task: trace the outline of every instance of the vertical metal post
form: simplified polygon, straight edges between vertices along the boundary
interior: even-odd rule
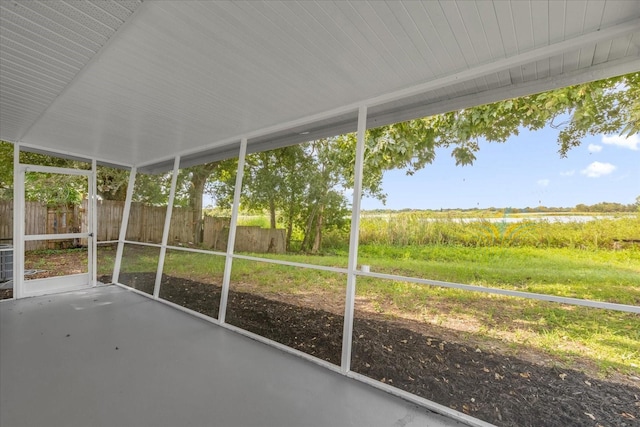
[[[119,283],[119,276],[121,267],[121,263],[128,224],[129,217],[133,194],[137,171],[137,167],[131,167],[127,191],[125,205],[123,210],[123,214],[119,236],[117,251],[112,278],[112,282]]]
[[[97,163],[94,158],[92,161],[92,173],[90,177],[88,177],[88,188],[89,192],[88,209],[89,213],[88,224],[89,237],[88,242],[89,274],[90,286],[96,286],[97,282]]]
[[[14,157],[13,161],[14,173],[14,193],[13,216],[13,291],[15,300],[23,297],[24,275],[24,253],[25,245],[24,241],[25,229],[25,215],[24,172],[20,166],[20,144],[14,144]]]
[[[172,212],[174,203],[177,180],[180,162],[180,155],[175,157],[171,185],[166,213],[160,252],[157,269],[153,297],[157,299],[159,296],[160,289],[167,244],[169,235]]]
[[[241,194],[247,144],[247,138],[241,140],[240,148],[235,186],[234,195],[227,248],[222,288],[218,319],[220,323],[225,323],[226,311],[230,282],[230,278],[232,266],[237,223],[239,212],[240,198]]]
[[[356,274],[358,255],[359,233],[362,186],[362,180],[364,157],[366,124],[367,116],[367,107],[362,105],[359,109],[357,133],[357,140],[354,176],[354,189],[352,207],[352,212],[348,267],[343,336],[341,370],[344,374],[350,371],[353,329],[354,308],[356,285]]]

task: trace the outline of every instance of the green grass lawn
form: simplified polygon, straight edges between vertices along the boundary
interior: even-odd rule
[[[629,313],[581,307],[438,287],[420,285],[407,282],[360,277],[357,282],[357,294],[368,299],[372,308],[390,317],[406,317],[460,330],[476,340],[485,340],[489,347],[492,341],[499,340],[516,352],[524,347],[540,350],[570,364],[578,365],[586,359],[591,360],[603,373],[613,369],[626,373],[640,373],[640,315]],[[370,264],[371,271],[460,283],[640,306],[640,249],[631,249],[616,251],[561,248],[474,248],[442,245],[436,246],[395,247],[386,245],[360,245],[359,265]],[[264,270],[250,278],[266,290],[296,292],[290,287],[281,288],[277,280],[289,267],[263,265]],[[284,255],[277,258],[298,262],[334,266],[343,266],[344,254],[330,256]],[[305,283],[305,288],[314,286]]]

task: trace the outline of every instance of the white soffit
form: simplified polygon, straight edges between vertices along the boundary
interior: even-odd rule
[[[108,2],[0,0],[0,138],[36,147],[123,164],[153,164],[184,153],[193,163],[226,155],[241,137],[249,137],[249,151],[289,144],[316,137],[355,130],[356,109],[359,104],[369,105],[369,127],[640,70],[640,1],[391,1],[387,2],[269,1],[202,2],[188,1]]]
[[[18,141],[87,64],[140,5],[142,0],[126,1],[101,0],[93,2],[75,1],[13,1],[1,0],[0,5],[0,139]]]

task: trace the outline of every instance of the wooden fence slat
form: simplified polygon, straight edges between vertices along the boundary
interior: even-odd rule
[[[88,217],[87,200],[77,207],[61,206],[48,208],[45,204],[37,202],[26,202],[25,219],[25,234],[45,234],[75,232],[86,232]],[[135,201],[131,206],[126,236],[126,240],[145,242],[161,243],[166,211],[166,207],[150,206]],[[259,227],[238,226],[236,235],[235,250],[240,252],[273,253],[285,253],[285,234],[283,229],[263,229]],[[124,210],[124,202],[120,201],[102,200],[97,202],[97,215],[98,221],[96,235],[99,241],[117,240]],[[168,244],[176,246],[192,246],[194,241],[194,230],[193,211],[187,208],[175,207],[172,214]],[[229,233],[230,219],[205,216],[203,222],[203,240],[202,247],[218,251],[226,251]],[[13,236],[13,201],[0,201],[0,241],[10,241]],[[50,242],[44,241],[30,241],[25,243],[25,251],[47,249]],[[76,242],[69,241],[68,245],[78,244],[86,245],[86,238]]]

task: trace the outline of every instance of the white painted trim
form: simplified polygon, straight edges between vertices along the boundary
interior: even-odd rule
[[[367,106],[360,106],[358,114],[357,143],[356,150],[354,172],[354,187],[353,196],[349,251],[348,270],[345,303],[341,365],[341,371],[345,373],[350,371],[352,344],[353,324],[356,287],[356,273],[358,258],[359,232],[362,191],[362,181],[365,145],[367,114]]]
[[[286,353],[294,355],[337,373],[340,373],[340,367],[324,360],[318,358],[314,356],[300,351],[291,347],[289,347],[276,341],[266,338],[243,329],[227,323],[219,324],[222,327],[252,339],[276,348]]]
[[[20,146],[14,144],[14,206],[14,292],[17,298],[28,296],[42,295],[54,292],[61,292],[79,287],[95,285],[97,263],[95,243],[92,233],[95,228],[95,221],[96,161],[91,159],[91,170],[86,170],[25,164],[19,162]],[[62,175],[83,176],[87,178],[88,205],[87,232],[83,233],[65,233],[26,235],[24,220],[26,209],[25,188],[24,184],[27,172],[38,173],[49,173]],[[86,262],[87,272],[79,274],[58,276],[41,279],[24,279],[25,242],[30,241],[75,239],[82,238],[87,239],[87,255]],[[15,234],[18,234],[20,243],[16,249],[15,240]],[[16,190],[21,194],[16,198]],[[17,200],[19,208],[15,206]]]
[[[50,240],[77,239],[75,238],[90,238],[88,231],[87,233],[70,233],[52,234],[24,235],[24,240],[27,241]]]
[[[510,296],[543,301],[544,301],[596,308],[635,313],[640,313],[640,306],[634,306],[622,304],[605,302],[543,294],[480,286],[441,281],[411,277],[400,276],[391,274],[359,271],[355,275],[389,280],[409,282],[418,284],[458,289],[468,291]]]
[[[162,276],[166,252],[166,247],[170,230],[170,226],[174,201],[175,201],[175,197],[176,187],[179,170],[180,156],[176,156],[174,160],[174,165],[170,190],[166,212],[161,246],[159,255],[154,288],[153,295],[156,300],[159,296]]]
[[[631,33],[636,32],[640,29],[640,18],[606,28],[584,34],[556,43],[500,59],[465,70],[438,78],[422,84],[369,99],[362,103],[370,107],[376,105],[394,101],[429,91],[465,82],[494,73],[541,60],[605,40],[612,39]]]
[[[35,150],[38,152],[43,152],[50,155],[54,157],[81,159],[83,159],[78,161],[90,162],[92,160],[88,158],[86,154],[78,154],[74,152],[59,150],[54,148],[41,146],[39,145],[28,143],[22,142],[19,144],[27,150],[24,151]],[[120,168],[130,170],[133,165],[129,164],[124,164],[117,162],[119,161],[108,160],[104,158],[94,158],[98,163],[116,166]],[[17,144],[16,141],[12,143]]]
[[[90,276],[88,272],[79,274],[60,276],[38,279],[24,280],[24,289],[22,297],[26,297],[44,295],[54,293],[58,293],[73,290],[89,288],[90,286]]]
[[[214,251],[203,249],[192,248],[167,245],[167,249],[171,250],[175,250],[187,252],[197,253],[208,254],[218,256],[226,256],[227,254],[223,252]]]
[[[25,246],[24,242],[25,234],[25,200],[24,177],[24,172],[20,167],[20,156],[21,144],[14,144],[14,175],[13,232],[13,296],[15,300],[23,297],[24,271],[24,250]]]
[[[89,196],[88,203],[89,217],[87,221],[88,230],[90,237],[87,241],[89,250],[88,251],[89,262],[90,284],[92,286],[97,286],[97,226],[98,222],[97,215],[97,162],[94,158],[92,161],[92,174],[89,178]]]
[[[309,269],[320,270],[338,273],[346,274],[350,271],[347,268],[335,267],[295,262],[291,261],[281,260],[244,255],[237,254],[233,254],[232,257],[236,259],[241,259],[259,262],[263,262],[272,264],[276,264],[294,267],[307,268]]]
[[[127,230],[133,193],[137,172],[137,168],[134,166],[130,171],[130,173],[125,202],[119,235],[118,244],[112,277],[112,282],[118,282],[121,266],[122,257],[123,253]]]
[[[67,175],[73,175],[91,177],[92,173],[92,170],[76,169],[56,167],[36,165],[24,164],[20,163],[19,168],[25,172],[45,173],[49,173]]]
[[[361,374],[350,371],[345,375],[348,377],[405,400],[462,423],[469,426],[476,427],[493,427],[493,424],[488,423],[432,401],[420,397],[416,395],[365,376]]]
[[[247,147],[247,138],[242,138],[239,153],[237,172],[234,192],[234,196],[227,248],[220,303],[218,317],[221,324],[225,324],[225,319],[230,283],[231,272],[233,261],[233,257],[237,224],[238,219],[241,193]]]
[[[115,281],[111,283],[120,287],[135,293],[146,297],[153,301],[160,301],[159,299],[155,299],[152,295],[139,290],[127,285],[117,282],[116,283]]]
[[[468,291],[510,296],[543,301],[619,311],[636,313],[640,313],[640,306],[636,306],[614,303],[558,296],[496,288],[440,281],[429,279],[372,272],[365,272],[355,269],[353,275],[358,276],[408,282],[425,285],[459,289]],[[241,259],[258,262],[333,272],[344,274],[349,274],[349,268],[334,267],[272,259],[237,254],[233,254],[232,258]],[[226,256],[227,254],[196,249],[175,247],[168,247],[168,249],[207,254],[218,256]],[[126,244],[162,248],[159,244],[146,243],[131,241],[125,241]]]
[[[97,245],[104,245],[117,243],[120,241],[116,240],[109,240],[107,241],[97,241]]]
[[[133,241],[125,240],[124,243],[127,244],[152,247],[159,248],[160,248],[163,246],[159,243],[153,243],[145,242]]]
[[[189,314],[216,325],[220,325],[220,323],[217,319],[188,308],[167,300],[162,298],[159,298],[156,300],[171,307],[185,312]],[[149,294],[144,294],[147,295]]]
[[[584,83],[608,78],[623,75],[640,70],[640,59],[630,60],[626,58],[592,66],[587,70],[582,69],[556,76],[514,84],[501,88],[472,93],[434,103],[430,103],[413,107],[404,108],[398,111],[387,113],[382,113],[369,119],[368,128],[374,128],[413,119],[431,116],[448,112],[501,101],[507,99],[516,98]]]

